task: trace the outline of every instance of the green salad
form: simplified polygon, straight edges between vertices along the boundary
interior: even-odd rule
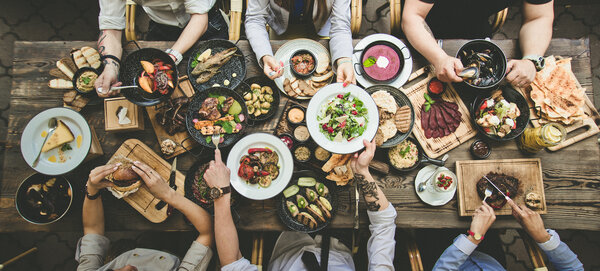
[[[317,121],[320,127],[320,131],[330,140],[336,142],[350,141],[362,135],[366,129],[368,121],[367,115],[369,111],[364,106],[362,101],[355,97],[351,97],[350,92],[343,94],[339,94],[327,102],[322,105],[317,115]]]

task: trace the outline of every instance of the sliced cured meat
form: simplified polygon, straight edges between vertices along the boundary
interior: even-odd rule
[[[431,108],[431,109],[435,114],[436,122],[441,129],[445,129],[447,126],[446,122],[442,115],[442,110],[440,107],[440,105],[433,104]]]
[[[424,131],[426,131],[430,129],[429,122],[429,112],[426,112],[424,109],[424,104],[421,111],[421,126]]]
[[[452,114],[448,112],[447,108],[441,105],[439,108],[441,112],[443,118],[448,125],[449,126],[453,126],[453,124],[457,123],[461,120],[460,119],[456,120]]]
[[[437,124],[434,111],[432,110],[433,108],[432,106],[429,111],[429,121],[428,121],[430,129],[435,130],[437,130],[438,126],[438,124]]]

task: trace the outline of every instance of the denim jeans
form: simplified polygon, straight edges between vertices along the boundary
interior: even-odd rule
[[[214,7],[208,12],[208,26],[206,32],[200,37],[199,41],[215,39],[228,39],[228,28],[222,14],[218,8]],[[182,33],[183,29],[176,26],[173,26],[160,24],[150,20],[148,31],[144,40],[151,41],[176,41]]]

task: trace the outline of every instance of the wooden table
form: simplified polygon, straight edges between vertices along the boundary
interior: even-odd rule
[[[59,222],[45,226],[32,225],[19,217],[14,205],[14,194],[21,181],[34,172],[21,157],[19,144],[21,133],[28,121],[40,111],[62,105],[62,91],[49,89],[46,82],[50,79],[48,72],[53,67],[56,60],[67,55],[72,47],[94,46],[94,42],[16,42],[14,48],[13,83],[11,95],[8,133],[0,192],[0,232],[29,231],[81,231],[81,205],[83,197],[81,190],[91,169],[104,163],[121,144],[127,138],[138,138],[159,152],[158,144],[147,117],[145,131],[132,133],[105,133],[102,106],[88,106],[82,112],[99,137],[105,156],[84,164],[67,176],[76,189],[74,203],[68,214]],[[547,227],[558,229],[600,230],[600,151],[595,136],[555,153],[543,151],[536,155],[542,160],[548,211],[544,218]],[[459,218],[457,211],[457,201],[453,200],[441,207],[431,207],[420,201],[415,192],[413,184],[417,170],[407,174],[391,173],[387,176],[375,175],[377,181],[398,212],[396,223],[399,228],[467,228],[470,222],[470,218]],[[106,226],[107,231],[140,230],[154,230],[167,231],[192,230],[178,212],[161,224],[152,224],[123,201],[107,195],[103,199],[105,208]],[[589,43],[588,39],[553,39],[547,54],[552,54],[573,57],[573,71],[591,98],[592,92]],[[273,200],[259,201],[248,201],[239,207],[240,218],[238,228],[244,230],[285,230],[284,226],[276,215]],[[340,194],[340,208],[332,224],[333,228],[351,228],[353,224],[353,189],[344,189]],[[515,141],[495,146],[489,159],[516,158],[525,157],[518,150]],[[454,169],[455,161],[473,159],[468,152],[470,141],[449,152],[448,167]],[[247,57],[248,77],[261,74],[248,43],[241,40],[238,44]],[[513,40],[496,40],[510,58],[519,56],[518,43]],[[250,130],[272,132],[287,98],[282,98],[279,111],[272,121]],[[497,228],[514,228],[519,226],[512,217],[499,217],[493,226]],[[465,41],[459,40],[445,40],[442,48],[452,56]],[[188,153],[179,158],[178,169],[185,172],[195,161]],[[142,47],[168,48],[171,42],[140,42]],[[364,206],[361,202],[360,222],[362,227],[367,227],[368,221]],[[427,63],[420,56],[414,56],[414,71]],[[285,41],[272,41],[274,50],[280,47]],[[385,153],[378,151],[380,157]]]

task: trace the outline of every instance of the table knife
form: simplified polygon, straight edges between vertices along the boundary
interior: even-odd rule
[[[360,196],[358,190],[358,184],[355,184],[354,191],[355,189],[355,207],[354,226],[352,242],[352,251],[353,255],[357,253],[358,251],[358,246],[359,240],[358,236],[359,224],[359,200]]]
[[[483,176],[498,192],[507,200],[510,198],[506,196],[490,179],[488,179],[486,175],[483,175]]]
[[[176,178],[176,169],[177,157],[175,157],[173,161],[169,178],[169,185],[172,189],[177,190],[177,186],[175,182]],[[161,210],[166,204],[167,203],[163,201],[159,201],[155,206],[155,207],[157,210]]]

